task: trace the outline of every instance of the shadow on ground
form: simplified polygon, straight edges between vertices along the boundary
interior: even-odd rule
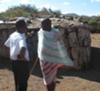
[[[58,73],[59,74],[61,79],[63,79],[63,76],[76,76],[81,78],[86,79],[91,81],[100,82],[100,48],[98,48],[92,47],[91,50],[91,59],[90,68],[86,70],[80,70],[78,71],[72,70],[60,69]]]
[[[34,64],[36,60],[35,58],[33,62],[32,60],[30,63],[30,70],[33,69],[31,73],[31,74],[35,75],[39,77],[42,77],[41,70],[40,69],[39,62],[38,60],[34,68],[33,67]],[[0,69],[7,69],[11,71],[12,71],[12,69],[11,60],[7,58],[1,57],[0,58]]]
[[[100,82],[100,48],[98,48],[92,47],[91,50],[91,62],[90,66],[91,64],[90,69],[86,70],[78,70],[80,71],[72,70],[60,69],[58,73],[58,77],[60,77],[60,79],[63,79],[63,76],[75,76],[85,79],[92,81]],[[6,69],[4,68],[11,70],[11,63],[9,59],[7,59],[0,57],[0,69]],[[32,74],[39,77],[42,77],[41,70],[40,69],[39,62],[38,60],[36,67],[33,69]],[[31,68],[33,66],[33,62],[31,62],[30,65]]]

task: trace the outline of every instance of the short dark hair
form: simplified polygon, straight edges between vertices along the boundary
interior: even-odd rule
[[[51,23],[51,20],[48,18],[44,19],[41,23],[43,24],[47,23]]]
[[[16,25],[15,23],[17,29],[19,29],[21,27],[25,26],[26,24],[25,20],[23,19],[16,21]]]

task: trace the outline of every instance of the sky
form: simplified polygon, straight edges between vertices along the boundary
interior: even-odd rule
[[[34,5],[39,9],[43,8],[43,7],[47,8],[51,8],[53,10],[60,10],[63,14],[70,13],[75,13],[79,15],[86,15],[91,16],[96,15],[100,15],[100,0],[0,0],[0,12],[2,12],[6,10],[11,7],[16,6],[18,6],[22,4],[27,5]]]

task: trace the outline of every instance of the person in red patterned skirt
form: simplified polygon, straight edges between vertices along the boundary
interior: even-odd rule
[[[59,65],[55,63],[51,63],[45,60],[41,60],[39,57],[40,63],[40,65],[42,72],[43,77],[44,85],[46,85],[47,91],[54,91],[55,89],[55,82],[57,71]],[[51,20],[49,19],[44,19],[46,20],[42,21],[42,29],[45,31],[50,32],[51,30]],[[39,37],[39,33],[38,31],[38,35]],[[39,51],[39,48],[38,49]]]
[[[42,28],[39,30],[38,35],[38,57],[40,61],[40,66],[42,71],[43,79],[45,85],[47,89],[47,91],[55,91],[56,80],[56,76],[58,68],[62,66],[63,64],[60,62],[65,61],[66,65],[67,63],[71,65],[72,65],[72,63],[70,59],[69,60],[68,56],[64,55],[67,53],[63,53],[64,49],[65,50],[63,45],[62,45],[63,43],[60,44],[61,39],[59,38],[61,38],[59,30],[51,27],[51,21],[48,17],[47,19],[44,19],[41,24]],[[62,50],[63,48],[63,51]]]

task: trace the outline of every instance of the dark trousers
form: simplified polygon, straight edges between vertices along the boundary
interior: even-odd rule
[[[12,68],[14,75],[15,85],[16,91],[27,91],[28,80],[29,76],[29,62],[25,61],[21,61],[17,60],[18,61],[12,61]]]

